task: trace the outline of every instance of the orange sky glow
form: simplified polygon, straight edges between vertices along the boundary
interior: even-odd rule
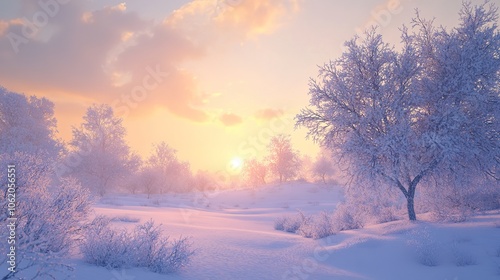
[[[190,162],[193,169],[219,170],[226,168],[239,169],[247,158],[265,156],[268,139],[279,133],[290,134],[294,145],[301,153],[315,157],[319,149],[315,143],[305,139],[306,130],[294,130],[294,118],[300,109],[308,105],[308,79],[317,75],[317,66],[340,56],[343,43],[371,25],[378,25],[386,41],[398,45],[398,28],[408,24],[417,7],[422,15],[446,26],[455,25],[461,1],[402,0],[352,1],[302,0],[170,0],[131,1],[53,0],[24,1],[1,1],[0,6],[0,85],[11,91],[46,97],[54,102],[60,137],[67,141],[71,138],[71,126],[79,126],[86,108],[93,103],[108,103],[123,120],[128,132],[127,139],[132,149],[144,156],[149,155],[153,143],[164,141],[177,150],[179,158]]]

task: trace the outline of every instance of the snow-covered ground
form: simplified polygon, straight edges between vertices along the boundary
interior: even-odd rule
[[[364,229],[346,231],[318,240],[307,239],[297,235],[274,230],[274,220],[286,213],[292,213],[299,209],[311,213],[333,209],[341,197],[341,190],[337,187],[304,183],[292,183],[284,185],[267,187],[256,190],[239,190],[215,192],[194,195],[156,196],[149,199],[143,195],[109,196],[96,205],[96,213],[113,217],[115,226],[130,227],[150,219],[163,224],[165,230],[171,237],[190,236],[196,252],[189,266],[177,273],[166,276],[138,268],[119,270],[110,270],[83,263],[78,255],[74,257],[76,279],[108,280],[155,279],[366,279],[419,279],[461,280],[466,279],[500,279],[500,211],[493,211],[476,217],[465,223],[451,224],[438,224],[422,221],[415,223],[399,221],[365,227]]]

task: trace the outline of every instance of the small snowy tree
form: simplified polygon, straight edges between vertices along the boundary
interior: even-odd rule
[[[332,157],[328,155],[330,154],[329,152],[323,149],[318,155],[315,162],[313,163],[312,170],[313,175],[320,178],[325,185],[327,183],[327,179],[333,177],[335,173],[334,163]]]
[[[189,184],[192,176],[189,163],[180,161],[177,156],[177,151],[164,142],[154,145],[154,151],[148,160],[145,168],[150,170],[158,178],[154,180],[157,184],[156,189],[163,193],[175,191],[185,191],[189,188]]]
[[[246,177],[247,182],[253,186],[258,186],[265,185],[266,183],[266,177],[268,173],[268,167],[262,162],[256,159],[251,159],[246,161],[244,167],[243,166],[243,171]]]
[[[286,181],[295,177],[300,167],[300,162],[298,154],[295,150],[293,150],[289,136],[279,134],[279,135],[272,137],[270,142],[268,146],[269,151],[269,155],[267,157],[268,165],[271,172],[279,178],[279,182]]]
[[[72,152],[81,155],[79,164],[74,169],[72,174],[80,180],[84,186],[95,191],[101,196],[111,189],[116,188],[119,183],[124,181],[138,167],[137,156],[130,152],[129,147],[124,139],[126,131],[122,123],[122,119],[115,117],[112,108],[107,105],[91,105],[83,118],[85,122],[78,128],[73,128],[73,138],[70,144],[73,149]]]
[[[486,174],[498,184],[498,171],[500,159],[499,126],[500,82],[500,35],[497,29],[497,9],[492,5],[485,4],[475,7],[465,3],[460,13],[460,25],[452,30],[434,29],[432,22],[423,20],[417,15],[413,22],[416,32],[410,34],[406,28],[402,29],[402,45],[399,51],[389,47],[373,29],[360,43],[358,37],[345,43],[347,50],[338,60],[330,62],[320,68],[319,80],[310,80],[310,105],[315,109],[305,108],[297,117],[297,125],[306,127],[313,139],[335,152],[336,156],[344,160],[354,178],[375,187],[381,184],[388,184],[401,191],[406,199],[409,219],[416,220],[414,201],[416,190],[420,182],[430,183],[432,175],[439,183],[439,178],[448,178],[441,183],[466,186],[466,177]]]
[[[312,182],[314,180],[312,172],[313,166],[313,161],[310,155],[300,155],[299,160],[300,164],[297,177],[300,181],[301,180],[308,182]]]

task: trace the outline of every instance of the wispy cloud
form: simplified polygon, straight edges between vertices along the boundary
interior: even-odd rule
[[[242,123],[243,119],[239,116],[235,114],[231,113],[225,113],[220,116],[219,119],[225,126],[233,126]]]
[[[257,111],[254,115],[256,119],[261,120],[269,120],[280,117],[284,114],[284,111],[280,109],[275,109],[268,108]]]

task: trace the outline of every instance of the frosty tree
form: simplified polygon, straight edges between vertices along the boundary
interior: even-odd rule
[[[401,191],[406,199],[409,219],[416,220],[414,201],[417,186],[422,182],[429,184],[435,180],[439,183],[466,186],[467,178],[484,174],[497,183],[500,158],[499,128],[498,119],[500,115],[500,36],[496,24],[498,17],[497,8],[487,3],[480,6],[463,5],[460,15],[460,25],[454,29],[434,28],[433,22],[421,19],[418,14],[412,23],[414,32],[410,33],[407,28],[402,28],[401,45],[397,50],[382,41],[382,37],[373,30],[368,32],[363,40],[355,38],[345,43],[347,50],[341,57],[320,67],[319,78],[310,80],[310,107],[303,109],[296,118],[298,126],[308,127],[309,136],[331,150],[348,165],[351,173],[358,183],[369,182],[372,187],[388,184]]]
[[[269,152],[267,159],[270,170],[273,173],[279,178],[279,182],[283,182],[292,178],[297,174],[300,164],[299,158],[297,152],[293,150],[290,139],[288,136],[281,134],[273,137],[270,142],[268,146]]]
[[[80,187],[79,183],[71,177],[56,181],[54,174],[55,163],[63,147],[60,141],[55,137],[56,129],[56,121],[53,115],[53,103],[45,98],[29,97],[16,93],[7,91],[0,87],[0,165],[6,167],[10,165],[15,166],[15,178],[3,171],[0,175],[0,209],[0,222],[5,225],[10,224],[10,228],[0,230],[0,238],[7,241],[12,235],[12,226],[13,220],[9,219],[8,205],[15,198],[15,239],[11,239],[8,246],[0,246],[0,261],[5,264],[15,256],[15,267],[11,270],[6,269],[0,273],[0,279],[57,279],[72,269],[65,261],[73,244],[78,237],[90,208],[87,191]],[[8,182],[15,185],[15,197],[12,195],[12,187],[8,188]],[[10,247],[15,246],[16,250],[14,253]],[[10,179],[16,179],[14,184]]]
[[[312,170],[311,170],[314,176],[320,177],[322,181],[325,185],[327,182],[327,178],[331,178],[335,173],[334,163],[331,156],[329,151],[325,149],[322,149],[318,155],[315,162],[313,163]]]
[[[107,105],[92,105],[87,111],[85,116],[83,117],[84,121],[79,128],[73,128],[73,138],[70,144],[73,148],[73,153],[81,155],[80,160],[74,170],[74,175],[81,180],[83,185],[98,192],[102,196],[110,189],[114,187],[128,175],[138,167],[138,158],[132,153],[124,139],[126,132],[121,119],[115,116],[111,107]]]
[[[11,155],[15,152],[27,152],[31,154],[40,153],[49,160],[55,160],[59,155],[62,149],[62,145],[60,141],[55,138],[56,128],[56,120],[54,116],[54,104],[50,101],[44,98],[38,98],[34,96],[28,97],[18,93],[10,92],[0,86],[0,153],[6,153]]]
[[[268,168],[265,163],[262,162],[254,158],[252,158],[246,162],[243,168],[243,171],[246,176],[248,183],[255,187],[258,186],[264,185],[266,184],[266,180],[265,180],[268,172]]]
[[[148,159],[145,169],[146,175],[149,171],[151,177],[157,178],[153,180],[155,185],[153,188],[161,192],[162,193],[176,191],[186,191],[192,176],[189,163],[180,161],[177,156],[177,151],[164,142],[153,145],[153,154]]]

